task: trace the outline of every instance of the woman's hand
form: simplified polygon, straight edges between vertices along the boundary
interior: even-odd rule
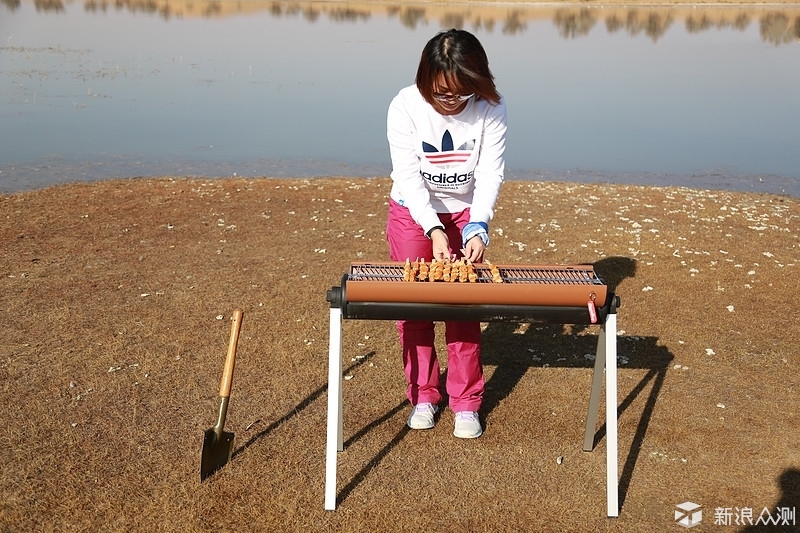
[[[462,252],[465,258],[472,262],[478,262],[482,257],[486,247],[480,236],[476,235],[468,240],[465,246],[462,250]]]
[[[430,236],[432,243],[432,247],[433,259],[440,260],[451,257],[451,250],[449,246],[449,240],[446,233],[441,229],[437,228],[431,232]]]

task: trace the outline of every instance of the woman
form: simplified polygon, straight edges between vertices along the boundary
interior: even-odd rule
[[[387,231],[391,259],[395,261],[467,258],[473,262],[482,261],[484,251],[489,242],[488,227],[503,178],[506,128],[506,111],[504,101],[496,89],[486,53],[477,38],[467,31],[452,29],[438,34],[424,46],[414,84],[401,90],[390,104],[387,120],[387,132],[393,168]],[[480,322],[454,322],[445,324],[448,363],[446,389],[455,418],[454,436],[462,438],[478,438],[483,432],[478,414],[484,393],[483,369],[480,357]],[[434,346],[434,325],[432,321],[398,321],[403,362],[408,385],[407,396],[413,407],[407,423],[413,429],[433,428],[442,397],[439,380],[440,368]]]

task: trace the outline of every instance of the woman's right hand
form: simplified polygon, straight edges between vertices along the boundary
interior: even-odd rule
[[[449,244],[449,240],[446,233],[442,230],[437,228],[431,234],[432,247],[433,255],[433,259],[438,260],[443,260],[446,258],[450,258],[452,253]]]

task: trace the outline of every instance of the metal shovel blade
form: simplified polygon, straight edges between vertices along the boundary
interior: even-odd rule
[[[228,463],[231,457],[233,449],[234,433],[222,431],[219,438],[213,427],[204,431],[204,436],[202,453],[200,474],[202,482]]]
[[[204,434],[200,473],[201,482],[213,474],[229,462],[233,449],[234,434],[223,430],[229,403],[232,379],[239,334],[243,313],[238,309],[233,312],[230,340],[223,373],[220,385],[218,414],[215,426],[206,430]]]

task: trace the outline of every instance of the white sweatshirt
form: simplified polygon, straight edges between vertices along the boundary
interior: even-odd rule
[[[482,99],[470,98],[460,114],[447,116],[439,114],[422,96],[416,86],[412,85],[401,90],[390,104],[387,120],[387,132],[393,169],[390,176],[394,182],[389,197],[408,208],[413,219],[427,232],[433,227],[441,225],[437,213],[456,213],[470,207],[470,222],[489,222],[493,216],[494,207],[504,175],[504,156],[507,121],[504,99],[495,105]]]

